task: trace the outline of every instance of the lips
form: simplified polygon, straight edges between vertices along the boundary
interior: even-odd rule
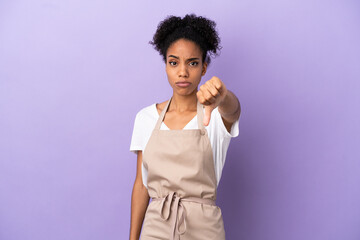
[[[180,82],[176,82],[176,85],[180,87],[187,87],[192,83],[185,81],[178,81]]]

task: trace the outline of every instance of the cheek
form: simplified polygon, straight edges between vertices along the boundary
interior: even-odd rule
[[[171,71],[169,67],[168,69],[167,65],[165,69],[167,75],[171,75]]]
[[[173,76],[171,77],[177,76],[177,70],[174,68],[170,67],[166,67],[166,74],[169,76]]]
[[[193,69],[192,73],[193,71],[193,75],[198,76],[200,76],[201,78],[202,73],[202,69],[201,67],[194,69]]]
[[[174,81],[175,81],[176,77],[176,75],[172,69],[166,69],[166,72],[167,78],[170,84]]]

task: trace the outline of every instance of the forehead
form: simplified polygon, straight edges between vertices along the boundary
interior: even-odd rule
[[[185,58],[190,57],[200,57],[202,53],[200,47],[194,42],[190,40],[184,39],[179,39],[177,40],[171,44],[167,50],[167,56],[169,55],[173,55]]]

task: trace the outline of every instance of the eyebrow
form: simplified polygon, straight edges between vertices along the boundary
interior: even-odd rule
[[[188,61],[197,60],[199,60],[199,58],[189,58]],[[167,57],[172,57],[178,59],[180,58],[178,56],[170,55]]]

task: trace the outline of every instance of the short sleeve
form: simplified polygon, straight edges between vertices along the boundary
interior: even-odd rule
[[[213,110],[214,114],[214,117],[217,118],[216,121],[220,125],[219,128],[220,135],[226,138],[233,138],[238,136],[239,134],[239,118],[233,123],[231,129],[229,133],[225,126],[220,113],[218,110],[218,107],[217,107]]]
[[[138,150],[143,150],[144,143],[143,142],[144,139],[142,135],[143,131],[142,121],[140,112],[139,111],[136,115],[133,127],[133,129],[130,146],[130,151],[136,154]]]
[[[213,150],[214,162],[215,171],[217,179],[217,184],[219,184],[221,177],[223,168],[225,163],[227,152],[231,139],[239,135],[239,119],[234,122],[231,128],[231,132],[228,132],[223,122],[220,112],[218,110],[218,106],[211,112],[211,116],[209,124],[206,128],[207,128],[211,145]]]

